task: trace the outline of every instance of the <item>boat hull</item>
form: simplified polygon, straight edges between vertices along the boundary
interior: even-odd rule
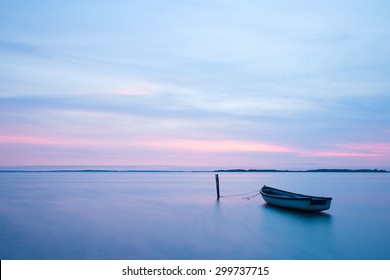
[[[285,191],[265,186],[260,191],[263,198],[268,204],[277,206],[287,208],[305,211],[317,212],[326,210],[330,209],[332,198],[328,197],[321,197],[304,195]]]

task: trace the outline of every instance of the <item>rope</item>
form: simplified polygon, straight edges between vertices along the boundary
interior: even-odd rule
[[[255,193],[258,193],[252,196],[244,197],[248,199],[256,196],[260,194],[261,193],[257,190],[255,191],[245,193],[237,194],[222,196],[220,197],[234,197],[247,195]]]
[[[261,194],[260,192],[258,193],[257,193],[254,195],[246,197],[241,198],[243,199],[248,199],[246,200],[252,199]]]

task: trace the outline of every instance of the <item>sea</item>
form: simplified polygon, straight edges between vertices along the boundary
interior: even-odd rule
[[[0,259],[7,260],[177,260],[390,260],[390,173],[354,173],[326,172],[322,173],[294,172],[219,172],[221,199],[216,198],[215,172],[0,172]],[[306,213],[279,208],[267,205],[258,192],[263,185],[280,188],[294,192],[320,196],[329,196],[333,198],[331,208],[321,213]]]

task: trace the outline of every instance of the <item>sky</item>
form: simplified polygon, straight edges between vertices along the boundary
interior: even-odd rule
[[[367,168],[390,169],[390,2],[386,0],[354,1],[332,0],[328,1],[186,0],[155,1],[145,0],[80,1],[15,0],[0,2],[0,166],[61,165],[175,166],[179,167],[308,169],[327,168]]]

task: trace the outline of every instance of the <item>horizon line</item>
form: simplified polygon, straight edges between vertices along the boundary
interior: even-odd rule
[[[278,173],[289,172],[308,172],[319,173],[323,172],[348,173],[354,172],[359,173],[389,173],[390,171],[384,169],[358,168],[360,169],[337,168],[331,168],[309,169],[302,170],[280,169],[225,169],[203,170],[179,170],[171,169],[173,170],[150,169],[129,169],[125,170],[109,169],[90,169],[92,168],[84,169],[46,169],[48,170],[40,169],[35,170],[17,169],[3,169],[2,170],[0,166],[0,172],[3,173],[35,173],[48,173],[52,172],[75,173],[79,172],[82,173],[97,173],[101,172],[112,173],[144,173],[148,172],[165,173],[182,172],[180,173],[192,172],[219,173],[217,172],[226,173],[270,173],[274,172]]]

